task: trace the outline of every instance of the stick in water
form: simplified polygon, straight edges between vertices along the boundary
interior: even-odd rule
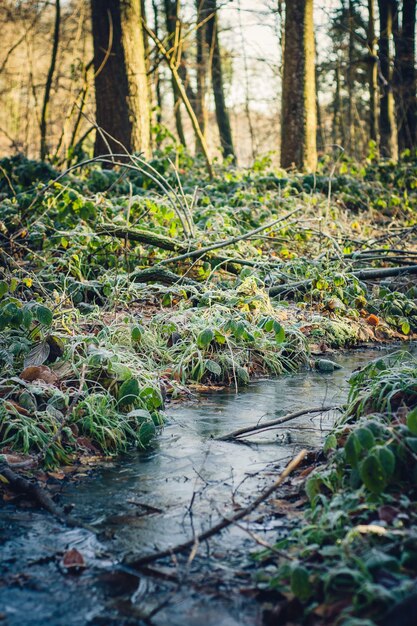
[[[171,548],[154,553],[126,563],[128,567],[137,569],[161,559],[181,553],[191,548],[195,553],[198,544],[215,535],[231,525],[245,517],[256,509],[262,503],[270,497],[274,492],[299,465],[303,460],[307,454],[307,450],[303,449],[298,454],[285,468],[273,485],[264,491],[251,503],[245,508],[241,510],[233,516],[228,518],[224,518],[219,523],[190,540]]]

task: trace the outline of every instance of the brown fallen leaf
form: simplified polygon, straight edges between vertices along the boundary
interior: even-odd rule
[[[72,548],[64,553],[61,563],[62,567],[66,569],[70,573],[76,573],[81,570],[86,568],[86,564],[85,560],[83,556],[76,548]]]
[[[11,411],[15,410],[22,415],[29,416],[31,415],[30,412],[16,402],[12,400],[9,400],[5,401],[4,405],[7,411]]]
[[[58,378],[56,374],[47,366],[42,365],[40,366],[29,366],[24,369],[20,375],[20,378],[28,382],[32,382],[36,380],[40,380],[50,385],[54,385],[58,382]]]

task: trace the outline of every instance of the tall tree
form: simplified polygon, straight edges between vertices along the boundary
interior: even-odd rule
[[[215,105],[216,119],[219,131],[221,147],[224,157],[230,156],[235,160],[235,154],[232,137],[229,114],[226,105],[224,90],[223,72],[218,33],[218,24],[217,5],[216,0],[202,0],[202,15],[206,15],[206,40],[210,51],[212,87],[213,91]]]
[[[179,0],[164,0],[164,4],[166,27],[168,38],[168,44],[167,48],[171,50],[171,54],[176,58],[179,53],[178,47],[179,45],[179,37],[180,33],[179,29],[180,25],[178,12],[179,10]],[[181,111],[181,99],[178,87],[173,77],[172,79],[172,87],[174,98],[174,111],[176,128],[179,140],[182,145],[186,147],[186,141],[183,127]]]
[[[375,5],[374,0],[368,0],[368,25],[367,36],[368,58],[368,70],[369,92],[369,138],[373,141],[378,142],[378,58],[376,52],[375,19]]]
[[[398,4],[397,0],[378,0],[380,26],[379,49],[378,53],[381,79],[381,90],[379,120],[380,134],[380,156],[396,159],[398,155],[395,119],[395,110],[392,80],[393,82],[393,60],[391,52],[391,42],[393,31],[393,17],[397,14],[398,8]]]
[[[314,26],[313,21],[313,0],[286,0],[284,63],[281,126],[281,167],[288,168],[294,166],[301,169],[314,170],[317,164],[316,133],[317,122],[316,111],[315,60]]]
[[[40,159],[44,160],[47,155],[48,150],[47,143],[47,129],[48,113],[53,79],[58,53],[60,33],[60,15],[61,9],[60,4],[60,0],[56,0],[55,5],[55,11],[54,30],[51,57],[45,88],[40,123]]]
[[[415,30],[416,22],[416,0],[402,0],[401,24],[398,13],[394,20],[395,60],[395,88],[396,110],[398,137],[398,145],[399,151],[416,148],[417,140],[417,110],[415,56],[416,50]]]
[[[197,23],[196,38],[196,81],[197,85],[195,103],[195,112],[203,135],[205,135],[207,122],[207,113],[205,104],[207,87],[207,66],[208,54],[206,42],[206,28],[204,6],[204,0],[196,0]],[[196,141],[196,150],[200,150],[200,143]]]
[[[109,148],[119,154],[122,150],[120,143],[129,152],[141,151],[148,157],[150,153],[150,121],[148,83],[146,69],[142,23],[141,4],[140,0],[91,0],[94,53],[96,106],[96,123],[104,132],[97,131],[94,150],[95,155],[108,153]]]

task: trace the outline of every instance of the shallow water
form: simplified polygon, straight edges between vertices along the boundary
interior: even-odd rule
[[[222,514],[231,513],[236,504],[245,505],[259,489],[273,482],[278,470],[303,447],[317,447],[331,427],[336,413],[302,417],[275,430],[249,438],[247,444],[212,440],[235,429],[308,407],[339,404],[346,398],[348,376],[352,370],[380,355],[381,351],[367,350],[335,357],[344,368],[331,374],[303,372],[273,380],[258,381],[239,393],[221,392],[200,398],[193,403],[168,407],[168,423],[152,452],[131,454],[124,460],[98,469],[88,477],[63,485],[60,502],[74,505],[73,516],[97,529],[97,534],[83,529],[67,529],[48,515],[31,509],[18,509],[10,503],[0,509],[0,623],[10,626],[37,625],[61,626],[129,624],[232,626],[256,625],[262,622],[259,607],[245,592],[250,576],[250,567],[241,554],[257,548],[248,531],[269,540],[285,530],[280,519],[269,519],[260,509],[239,527],[233,527],[200,547],[191,565],[182,559],[168,570],[157,564],[159,570],[175,574],[177,583],[146,577],[137,577],[125,572],[114,573],[116,563],[125,557],[142,555],[180,543],[215,523]],[[74,546],[82,553],[89,565],[81,576],[64,574],[59,567],[59,554]],[[236,589],[236,570],[240,570],[242,584]],[[144,622],[143,618],[152,614],[151,621]]]

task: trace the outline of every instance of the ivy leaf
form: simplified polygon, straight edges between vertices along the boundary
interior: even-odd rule
[[[197,344],[199,348],[206,348],[211,342],[214,338],[214,334],[212,330],[208,328],[200,332],[197,338]]]

